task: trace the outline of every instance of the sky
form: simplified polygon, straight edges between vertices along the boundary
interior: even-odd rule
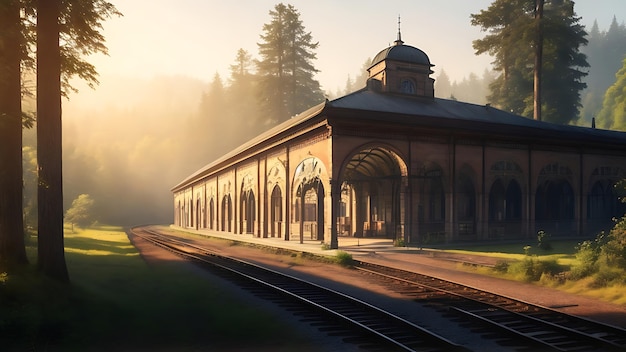
[[[110,0],[124,16],[111,18],[105,22],[103,31],[109,50],[109,56],[96,55],[88,60],[97,66],[101,82],[117,76],[144,78],[160,75],[173,76],[187,76],[210,82],[217,72],[223,79],[229,78],[229,65],[234,63],[237,50],[242,48],[256,58],[263,25],[271,20],[269,12],[280,0]],[[471,41],[484,37],[485,33],[470,25],[470,15],[488,7],[492,0],[308,0],[282,1],[292,5],[298,10],[305,28],[319,44],[314,64],[320,71],[316,77],[326,92],[334,92],[344,88],[348,77],[356,78],[363,64],[392,43],[397,37],[399,15],[401,19],[402,41],[421,49],[429,56],[436,78],[443,68],[452,81],[460,81],[472,72],[481,75],[493,59],[487,55],[475,56]],[[621,24],[626,18],[626,0],[576,0],[575,11],[581,18],[581,23],[589,28],[596,19],[602,31],[607,29],[614,15]]]

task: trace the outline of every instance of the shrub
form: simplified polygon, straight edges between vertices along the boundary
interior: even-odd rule
[[[587,240],[580,243],[576,246],[576,251],[575,255],[577,262],[572,268],[570,275],[572,279],[579,279],[590,275],[598,271],[598,266],[597,262],[600,254],[601,246],[604,237],[604,233],[600,233],[594,241]]]
[[[537,234],[538,247],[544,251],[548,251],[552,250],[552,245],[550,241],[550,237],[551,237],[549,234],[542,230],[539,230]]]
[[[350,267],[353,266],[354,262],[353,258],[351,254],[344,251],[338,251],[336,255],[336,259],[337,263],[341,265],[346,267]]]
[[[593,288],[598,288],[610,286],[614,284],[624,283],[624,272],[621,270],[613,268],[605,267],[593,275],[593,280],[592,284],[591,284]]]
[[[405,247],[405,243],[404,239],[400,238],[396,238],[398,239],[395,239],[393,244],[395,248],[396,247]]]
[[[324,243],[321,244],[321,249],[324,250],[330,250],[330,244],[324,242]]]
[[[601,248],[601,253],[609,266],[616,266],[623,269],[626,269],[626,217],[622,217],[616,224],[609,234],[606,243],[603,244]]]
[[[541,260],[537,260],[530,255],[520,262],[514,263],[509,266],[509,272],[510,272],[520,277],[526,281],[537,281],[541,279],[542,275],[554,276],[561,272],[564,269],[559,265],[555,259]]]
[[[509,267],[509,263],[506,261],[502,260],[498,260],[495,264],[493,268],[493,270],[499,273],[505,273],[508,271]]]

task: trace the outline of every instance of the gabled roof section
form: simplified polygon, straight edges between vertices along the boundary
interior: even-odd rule
[[[252,148],[265,142],[269,142],[295,127],[316,116],[323,110],[327,103],[326,101],[294,116],[288,120],[272,128],[241,145],[233,150],[198,170],[175,186],[170,190],[175,191],[183,186],[196,181],[200,179],[225,163],[239,155],[244,153]]]

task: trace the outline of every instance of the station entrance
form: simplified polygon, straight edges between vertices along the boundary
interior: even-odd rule
[[[406,178],[406,163],[390,148],[379,146],[374,146],[361,149],[351,155],[344,165],[341,178],[341,197],[338,207],[337,235],[344,236],[382,238],[394,239],[403,235],[404,215],[404,195],[402,191]]]

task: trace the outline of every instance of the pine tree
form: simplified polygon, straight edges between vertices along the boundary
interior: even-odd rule
[[[535,0],[495,0],[488,9],[472,15],[471,24],[491,32],[483,38],[473,42],[476,54],[489,53],[495,57],[493,69],[500,74],[490,86],[491,94],[488,99],[495,106],[514,113],[530,117],[533,112],[533,74],[537,29],[542,28],[543,39],[542,100],[542,120],[565,124],[577,119],[580,105],[580,91],[585,88],[585,83],[581,81],[586,74],[583,69],[589,66],[584,55],[578,49],[587,43],[586,33],[574,11],[572,0],[546,0],[542,25],[537,28],[534,13],[535,9]]]
[[[23,59],[25,38],[23,36],[23,30],[20,13],[20,2],[16,0],[9,0],[0,2],[0,171],[0,263],[10,267],[22,265],[27,263],[24,239],[24,225],[22,212],[23,204],[22,167],[22,118],[20,64]]]
[[[257,61],[257,73],[259,77],[259,94],[260,102],[269,121],[276,122],[283,121],[315,104],[320,103],[324,98],[318,81],[313,78],[318,71],[311,62],[317,57],[313,51],[318,47],[319,43],[313,42],[311,33],[306,31],[300,19],[300,14],[293,6],[280,3],[270,10],[271,22],[264,25],[261,37],[262,42],[258,44],[261,59]]]
[[[235,64],[230,66],[230,84],[226,91],[226,99],[227,103],[230,107],[230,112],[232,117],[236,122],[241,137],[246,140],[267,129],[262,123],[261,119],[258,112],[258,102],[256,98],[256,92],[257,86],[256,81],[256,77],[252,70],[254,66],[254,62],[251,55],[243,49],[239,49],[236,55]]]
[[[113,14],[119,14],[113,5],[103,0],[36,0],[36,10],[28,6],[24,12],[36,17],[37,110],[38,203],[38,267],[45,275],[63,282],[68,282],[69,278],[64,253],[63,228],[62,124],[61,97],[74,88],[68,83],[71,77],[78,76],[92,85],[97,83],[95,67],[84,60],[83,56],[98,52],[105,53],[104,38],[98,30],[102,28],[101,21]]]
[[[435,81],[435,92],[436,96],[441,98],[448,99],[452,94],[452,84],[449,77],[443,68]]]
[[[38,267],[44,274],[63,282],[70,281],[64,255],[63,230],[63,213],[61,125],[61,58],[59,42],[60,23],[59,19],[61,0],[37,0],[37,148],[39,177],[38,188]]]

